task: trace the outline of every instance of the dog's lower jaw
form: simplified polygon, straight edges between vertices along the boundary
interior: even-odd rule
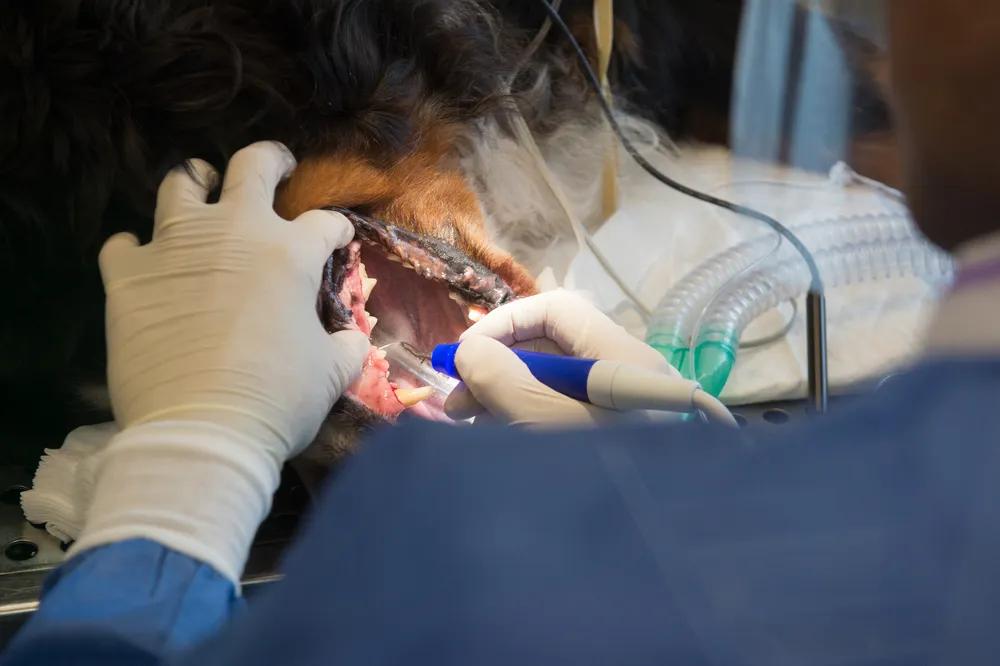
[[[363,436],[380,426],[390,426],[393,422],[353,399],[343,396],[338,400],[322,423],[316,435],[306,448],[297,457],[320,465],[333,466],[348,456],[356,452]]]
[[[290,466],[296,471],[309,494],[314,497],[318,494],[326,479],[343,462],[357,451],[364,437],[376,427],[392,425],[392,421],[383,417],[361,404],[347,397],[341,397],[324,420],[312,442],[297,456],[289,461]]]

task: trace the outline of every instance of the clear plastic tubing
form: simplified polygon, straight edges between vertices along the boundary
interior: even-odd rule
[[[694,346],[694,363],[696,378],[705,390],[715,396],[720,394],[734,365],[741,335],[746,326],[760,315],[784,301],[801,295],[808,290],[811,275],[801,258],[793,256],[755,272],[710,305]],[[946,282],[953,274],[953,263],[948,255],[918,237],[887,242],[869,242],[813,252],[825,285],[829,288],[859,282],[911,275],[933,283]]]
[[[711,258],[687,274],[664,295],[653,314],[645,338],[646,343],[660,351],[672,366],[682,370],[688,366],[687,359],[695,325],[702,310],[729,280],[754,262],[765,258],[764,267],[795,252],[784,243],[774,257],[767,258],[778,240],[772,235],[742,243]],[[868,215],[828,219],[792,226],[792,230],[813,253],[832,251],[839,247],[849,247],[861,244],[890,242],[914,238],[915,232],[911,222],[905,217],[898,214],[873,214]]]

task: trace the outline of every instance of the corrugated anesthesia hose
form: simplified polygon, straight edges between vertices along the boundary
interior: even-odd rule
[[[662,353],[673,366],[683,371],[689,363],[688,356],[692,339],[696,332],[695,324],[704,309],[733,281],[739,281],[740,273],[755,268],[761,264],[770,265],[791,255],[789,247],[779,247],[774,237],[764,237],[745,242],[715,256],[690,272],[666,293],[653,313],[645,341]],[[912,225],[906,218],[896,214],[874,214],[822,220],[794,226],[794,231],[813,252],[828,252],[853,245],[896,241],[915,237]]]
[[[801,296],[809,288],[810,276],[800,259],[793,256],[754,273],[715,302],[704,313],[694,345],[693,359],[694,377],[708,393],[718,396],[724,387],[734,365],[742,333],[750,322],[785,300]],[[932,282],[945,282],[953,273],[952,259],[918,237],[885,242],[839,245],[813,253],[826,284],[833,286],[911,275]]]

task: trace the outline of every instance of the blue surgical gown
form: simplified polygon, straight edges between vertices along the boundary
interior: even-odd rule
[[[1000,359],[929,362],[891,385],[808,424],[736,433],[701,425],[540,434],[494,429],[458,430],[426,423],[380,433],[330,484],[284,564],[286,578],[241,612],[233,588],[210,569],[150,542],[132,541],[98,549],[73,560],[51,578],[40,608],[0,661],[5,666],[175,664],[325,666],[345,664],[514,665],[669,664],[855,666],[995,664],[1000,660]]]

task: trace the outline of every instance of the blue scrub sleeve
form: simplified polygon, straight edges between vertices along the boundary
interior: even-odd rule
[[[683,664],[687,666],[996,664],[1000,648],[1000,528],[999,363],[971,362],[925,367],[893,388],[800,427],[790,425],[766,432],[660,427],[538,434],[491,428],[473,431],[427,424],[378,433],[330,484],[285,562],[286,580],[263,593],[243,617],[220,628],[237,603],[231,588],[209,569],[146,542],[121,543],[74,561],[53,580],[40,611],[0,665],[96,665],[327,666],[375,664],[602,666],[606,664]]]
[[[58,664],[116,666],[136,666],[161,663],[168,654],[190,647],[219,630],[244,605],[232,583],[210,567],[149,540],[134,539],[98,548],[78,555],[56,570],[46,581],[40,606],[0,658],[0,666],[45,666]]]
[[[730,432],[694,425],[534,434],[488,427],[475,430],[425,424],[376,434],[328,487],[285,561],[286,578],[255,600],[248,614],[171,664],[330,666],[363,664],[457,666],[683,664],[687,666],[898,666],[916,664],[996,664],[1000,649],[1000,444],[1000,364],[973,363],[927,368],[899,385],[805,424]]]

